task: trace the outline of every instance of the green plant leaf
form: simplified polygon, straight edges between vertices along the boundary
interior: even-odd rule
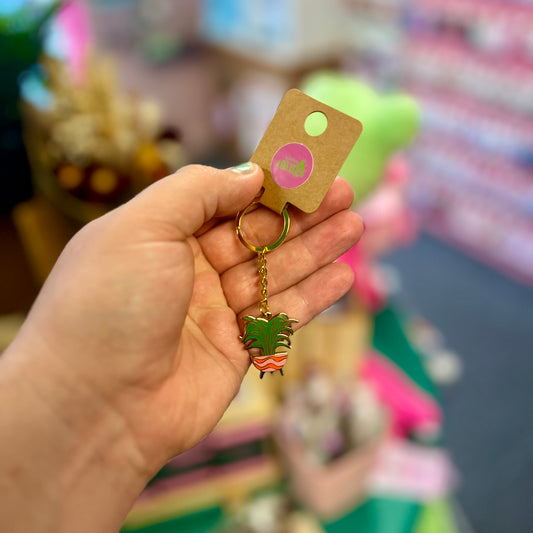
[[[293,333],[291,324],[298,321],[294,319],[289,319],[285,313],[279,313],[269,318],[248,316],[243,319],[246,323],[244,335],[240,339],[245,345],[247,349],[254,348],[260,349],[264,355],[275,354],[278,348],[290,349],[291,345],[290,337]]]

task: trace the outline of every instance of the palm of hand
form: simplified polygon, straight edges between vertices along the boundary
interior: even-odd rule
[[[137,418],[138,441],[149,440],[141,447],[148,449],[154,434],[159,435],[167,458],[197,442],[213,428],[236,393],[249,364],[248,354],[239,340],[241,324],[239,318],[247,314],[257,314],[259,291],[256,255],[246,249],[236,238],[232,219],[219,223],[198,237],[190,237],[184,242],[167,244],[168,248],[158,248],[163,254],[154,262],[154,268],[161,273],[161,265],[169,261],[174,266],[162,270],[167,274],[157,277],[158,285],[155,312],[159,316],[149,322],[157,323],[157,343],[161,345],[163,332],[168,331],[163,353],[151,352],[153,363],[144,362],[139,368],[145,388],[148,377],[146,368],[157,368],[157,378],[148,400],[144,399],[131,415]],[[358,216],[346,210],[351,201],[351,193],[341,181],[333,189],[318,212],[312,215],[293,215],[293,226],[287,242],[268,256],[269,272],[269,297],[274,312],[285,311],[300,320],[299,327],[342,295],[351,284],[351,274],[343,264],[330,264],[362,233],[362,225]],[[260,243],[265,237],[263,227],[273,226],[274,235],[280,218],[267,210],[261,209],[249,215],[249,233]],[[145,423],[139,424],[139,411],[144,405],[146,414]],[[178,340],[176,335],[182,322],[184,327]],[[154,236],[151,241],[158,243],[162,237]],[[182,302],[175,308],[176,294]],[[294,264],[295,268],[287,270],[287,264]],[[155,345],[156,339],[150,339],[150,345]],[[189,428],[186,433],[179,430],[184,427]]]
[[[179,306],[170,314],[171,304],[158,307],[156,322],[168,324],[157,331],[168,330],[168,338],[161,353],[150,352],[151,361],[144,360],[138,367],[139,377],[147,387],[146,369],[153,366],[152,382],[147,395],[136,407],[129,405],[133,409],[132,418],[139,419],[139,408],[144,408],[146,416],[136,437],[142,448],[148,449],[154,434],[159,435],[166,459],[194,445],[213,428],[236,393],[248,365],[248,356],[238,338],[240,334],[237,313],[228,304],[219,273],[209,264],[197,239],[193,237],[183,244],[189,248],[180,265],[176,267],[175,285],[169,284],[164,288],[169,294],[184,300],[186,315],[183,315],[183,307]],[[176,324],[183,321],[183,328],[179,336]],[[179,430],[183,427],[189,428],[185,433]],[[232,287],[227,288],[231,297]]]

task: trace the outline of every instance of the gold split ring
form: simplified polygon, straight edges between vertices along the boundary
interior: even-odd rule
[[[290,217],[287,208],[284,208],[281,214],[283,217],[283,221],[284,225],[281,233],[277,240],[270,244],[261,246],[255,246],[246,239],[243,233],[241,225],[244,217],[252,208],[259,204],[258,200],[254,201],[243,210],[237,214],[236,221],[236,225],[235,229],[238,237],[243,244],[250,250],[258,254],[270,252],[281,245],[286,238],[290,228]]]

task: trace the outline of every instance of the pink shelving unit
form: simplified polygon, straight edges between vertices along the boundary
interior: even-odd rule
[[[420,138],[412,150],[413,172],[410,195],[424,229],[527,285],[533,285],[533,2],[486,0],[414,0],[409,3],[406,20],[406,42],[403,57],[404,82],[422,105],[423,123]]]

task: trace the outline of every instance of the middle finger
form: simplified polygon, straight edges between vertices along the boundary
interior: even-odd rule
[[[268,272],[268,294],[272,296],[298,283],[326,264],[331,263],[355,244],[362,234],[363,230],[363,223],[358,214],[348,210],[344,210],[308,230],[266,255]],[[238,313],[259,300],[259,281],[257,256],[250,260],[240,264],[228,270],[221,276],[221,280],[228,304]]]

